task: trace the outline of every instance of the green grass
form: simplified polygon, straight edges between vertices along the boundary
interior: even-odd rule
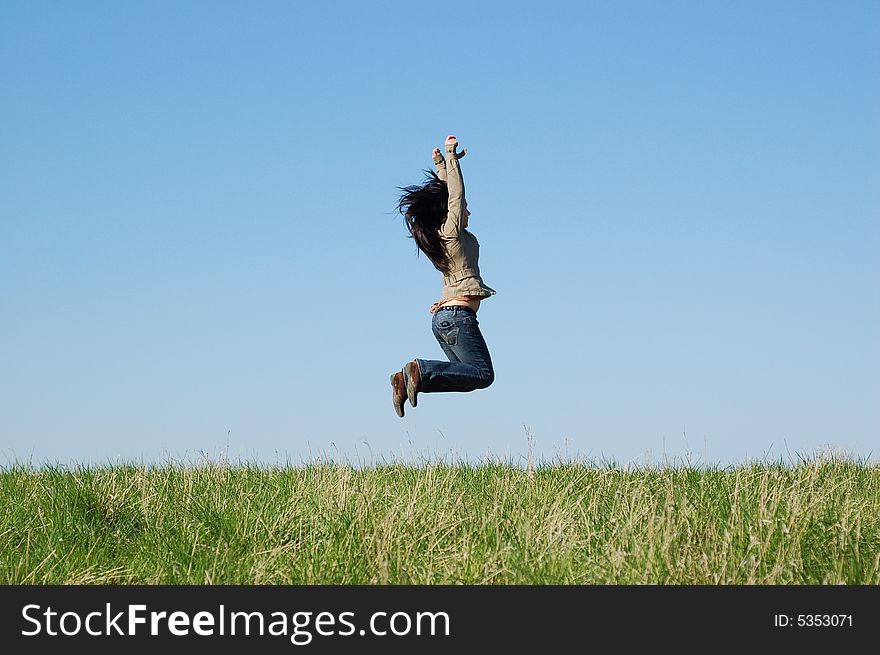
[[[880,467],[855,462],[818,459],[793,465],[765,463],[720,470],[686,466],[636,469],[569,464],[525,469],[504,463],[399,465],[358,468],[330,464],[285,468],[225,465],[141,467],[137,466],[32,470],[17,465],[0,471],[0,583],[294,584],[338,583],[519,584],[643,583],[680,584],[880,584]]]

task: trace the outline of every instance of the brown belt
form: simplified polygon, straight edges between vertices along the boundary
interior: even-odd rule
[[[471,298],[467,296],[459,296],[450,298],[436,302],[431,306],[430,311],[432,314],[439,310],[441,306],[455,300],[466,301],[470,302]]]

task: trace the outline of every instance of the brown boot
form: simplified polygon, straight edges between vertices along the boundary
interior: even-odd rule
[[[407,392],[403,374],[402,371],[391,375],[391,383],[393,391],[392,396],[393,405],[398,416],[402,418],[404,415],[404,406],[407,399]]]
[[[417,407],[417,394],[421,391],[420,370],[417,362],[414,360],[405,365],[403,371],[406,382],[406,393],[412,407]]]

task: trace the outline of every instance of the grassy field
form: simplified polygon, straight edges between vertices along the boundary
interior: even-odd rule
[[[650,583],[673,584],[880,584],[880,465],[820,459],[792,465],[765,463],[721,470],[681,466],[635,469],[570,464],[541,466],[528,470],[508,464],[351,467],[332,464],[272,469],[243,465],[78,468],[73,470],[12,468],[0,469],[0,583],[228,583],[509,584]]]

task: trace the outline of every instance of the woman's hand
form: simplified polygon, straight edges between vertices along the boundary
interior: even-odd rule
[[[456,159],[460,159],[468,153],[466,149],[459,153],[455,151],[459,145],[457,139],[454,135],[449,135],[446,139],[445,146],[447,153],[453,155]]]

